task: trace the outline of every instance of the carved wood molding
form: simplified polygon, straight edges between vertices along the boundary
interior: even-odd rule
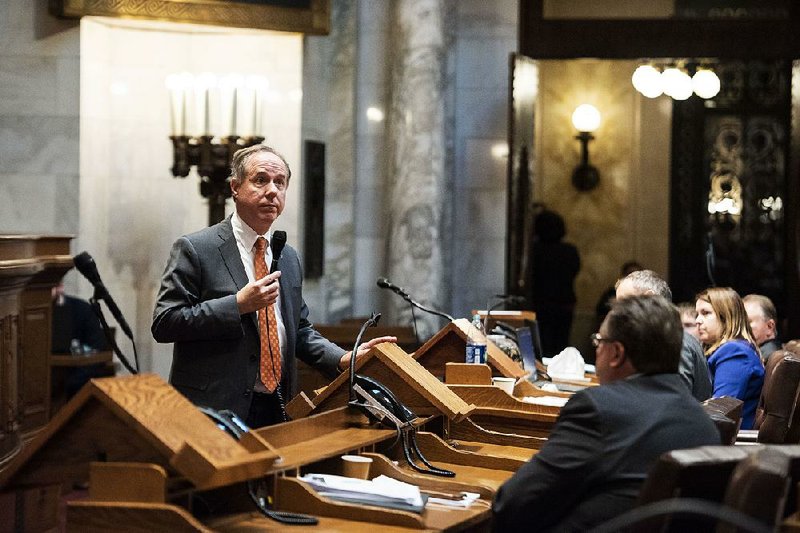
[[[297,2],[297,7],[289,7],[222,0],[50,0],[49,5],[51,14],[64,18],[79,18],[86,15],[163,20],[174,22],[194,23],[284,31],[321,35],[328,34],[330,23],[330,0],[308,0],[308,2]]]

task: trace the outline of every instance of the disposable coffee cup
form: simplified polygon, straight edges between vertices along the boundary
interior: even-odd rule
[[[342,462],[343,474],[346,477],[356,478],[365,480],[369,478],[370,467],[373,460],[370,458],[358,455],[341,455]]]
[[[498,387],[502,389],[510,395],[513,395],[514,386],[516,381],[515,378],[505,377],[493,377],[492,380],[493,385]]]

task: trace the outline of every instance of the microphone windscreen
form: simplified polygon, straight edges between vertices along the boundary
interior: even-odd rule
[[[278,230],[273,233],[270,245],[272,252],[273,261],[277,261],[280,257],[287,240],[287,235],[285,231]]]
[[[88,252],[85,251],[73,257],[73,261],[76,268],[85,278],[93,284],[98,284],[102,282],[95,262],[92,257]]]
[[[384,289],[391,288],[391,284],[387,279],[382,277],[383,278],[378,278],[377,282],[377,286]]]

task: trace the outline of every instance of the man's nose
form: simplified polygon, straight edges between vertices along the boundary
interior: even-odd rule
[[[273,196],[277,194],[278,190],[278,188],[274,182],[271,181],[267,183],[267,184],[264,188],[264,194],[267,196]]]

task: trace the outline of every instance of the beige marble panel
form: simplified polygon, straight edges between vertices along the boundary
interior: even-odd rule
[[[582,267],[576,281],[578,321],[572,331],[579,342],[590,333],[593,308],[603,290],[616,280],[621,263],[633,258],[652,268],[665,267],[668,244],[669,148],[669,115],[659,111],[664,104],[642,100],[631,86],[630,77],[636,65],[630,61],[575,60],[575,61],[540,61],[540,97],[537,107],[535,199],[564,215],[567,227],[567,240],[577,245],[581,255]],[[571,123],[571,113],[580,103],[592,103],[602,113],[602,121],[589,148],[591,162],[600,171],[600,184],[594,191],[579,192],[571,184],[571,173],[579,161],[580,145],[574,138],[576,133]]]

